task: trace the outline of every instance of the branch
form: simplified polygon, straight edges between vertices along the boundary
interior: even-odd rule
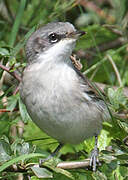
[[[16,95],[19,91],[19,86],[21,85],[18,85],[13,93],[13,95]]]
[[[0,109],[0,113],[9,112],[14,112],[19,110],[16,108],[14,109],[12,110],[14,111],[12,111],[5,109]]]
[[[66,162],[62,162],[57,165],[57,168],[68,169],[80,168],[84,168],[89,166],[90,164],[90,159],[84,159],[86,160],[78,161],[74,161]]]
[[[15,71],[11,72],[10,73],[10,68],[9,68],[5,66],[0,63],[0,68],[7,72],[20,82],[21,82],[21,78]]]

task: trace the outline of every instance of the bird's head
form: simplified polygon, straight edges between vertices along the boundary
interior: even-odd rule
[[[43,27],[38,29],[38,30],[33,33],[28,40],[26,47],[26,53],[29,64],[37,59],[39,59],[43,56],[47,55],[52,56],[53,56],[55,60],[57,57],[61,57],[70,56],[75,46],[76,40],[81,36],[85,34],[85,32],[83,31],[77,31],[73,25],[71,23],[67,22],[52,22],[54,23],[49,23]]]

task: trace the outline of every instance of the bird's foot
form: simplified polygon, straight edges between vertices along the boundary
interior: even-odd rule
[[[90,167],[92,167],[92,169],[95,173],[96,170],[96,166],[98,162],[99,165],[99,161],[98,157],[99,153],[99,149],[95,146],[96,147],[92,150],[90,160]]]
[[[45,162],[50,160],[50,159],[54,157],[52,154],[50,155],[46,158],[42,159],[39,159],[39,167],[42,167],[43,166],[43,162],[44,164]]]
[[[51,153],[52,154],[47,157],[48,158],[40,159],[39,161],[39,165],[40,167],[44,164],[43,163],[49,160],[55,156],[59,151],[63,145],[63,144],[60,143],[54,151],[55,152]]]

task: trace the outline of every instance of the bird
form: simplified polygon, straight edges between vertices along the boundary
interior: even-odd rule
[[[84,76],[74,65],[70,59],[73,49],[75,48],[76,42],[80,37],[86,34],[84,31],[80,31],[75,28],[74,25],[68,22],[51,22],[36,30],[29,38],[26,44],[25,50],[26,52],[27,65],[23,72],[22,79],[20,86],[20,95],[22,100],[26,107],[28,113],[35,124],[42,130],[47,134],[55,139],[60,143],[54,152],[55,154],[60,149],[63,144],[78,144],[89,138],[95,136],[95,146],[91,153],[90,164],[95,172],[96,170],[96,165],[98,161],[98,148],[97,146],[98,136],[102,128],[102,122],[108,120],[110,117],[107,106],[103,99],[96,91],[87,77]]]

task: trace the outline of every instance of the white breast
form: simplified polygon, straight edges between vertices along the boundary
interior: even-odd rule
[[[44,131],[49,135],[53,137],[59,141],[65,143],[71,143],[75,144],[79,143],[85,139],[99,133],[100,129],[101,129],[102,117],[103,112],[98,109],[96,104],[91,102],[91,98],[85,93],[83,97],[83,92],[81,91],[78,76],[71,66],[65,63],[59,64],[53,68],[53,64],[48,65],[44,68],[44,63],[35,65],[32,68],[28,69],[24,72],[23,82],[21,86],[21,96],[25,99],[24,101],[28,111],[33,121]]]

